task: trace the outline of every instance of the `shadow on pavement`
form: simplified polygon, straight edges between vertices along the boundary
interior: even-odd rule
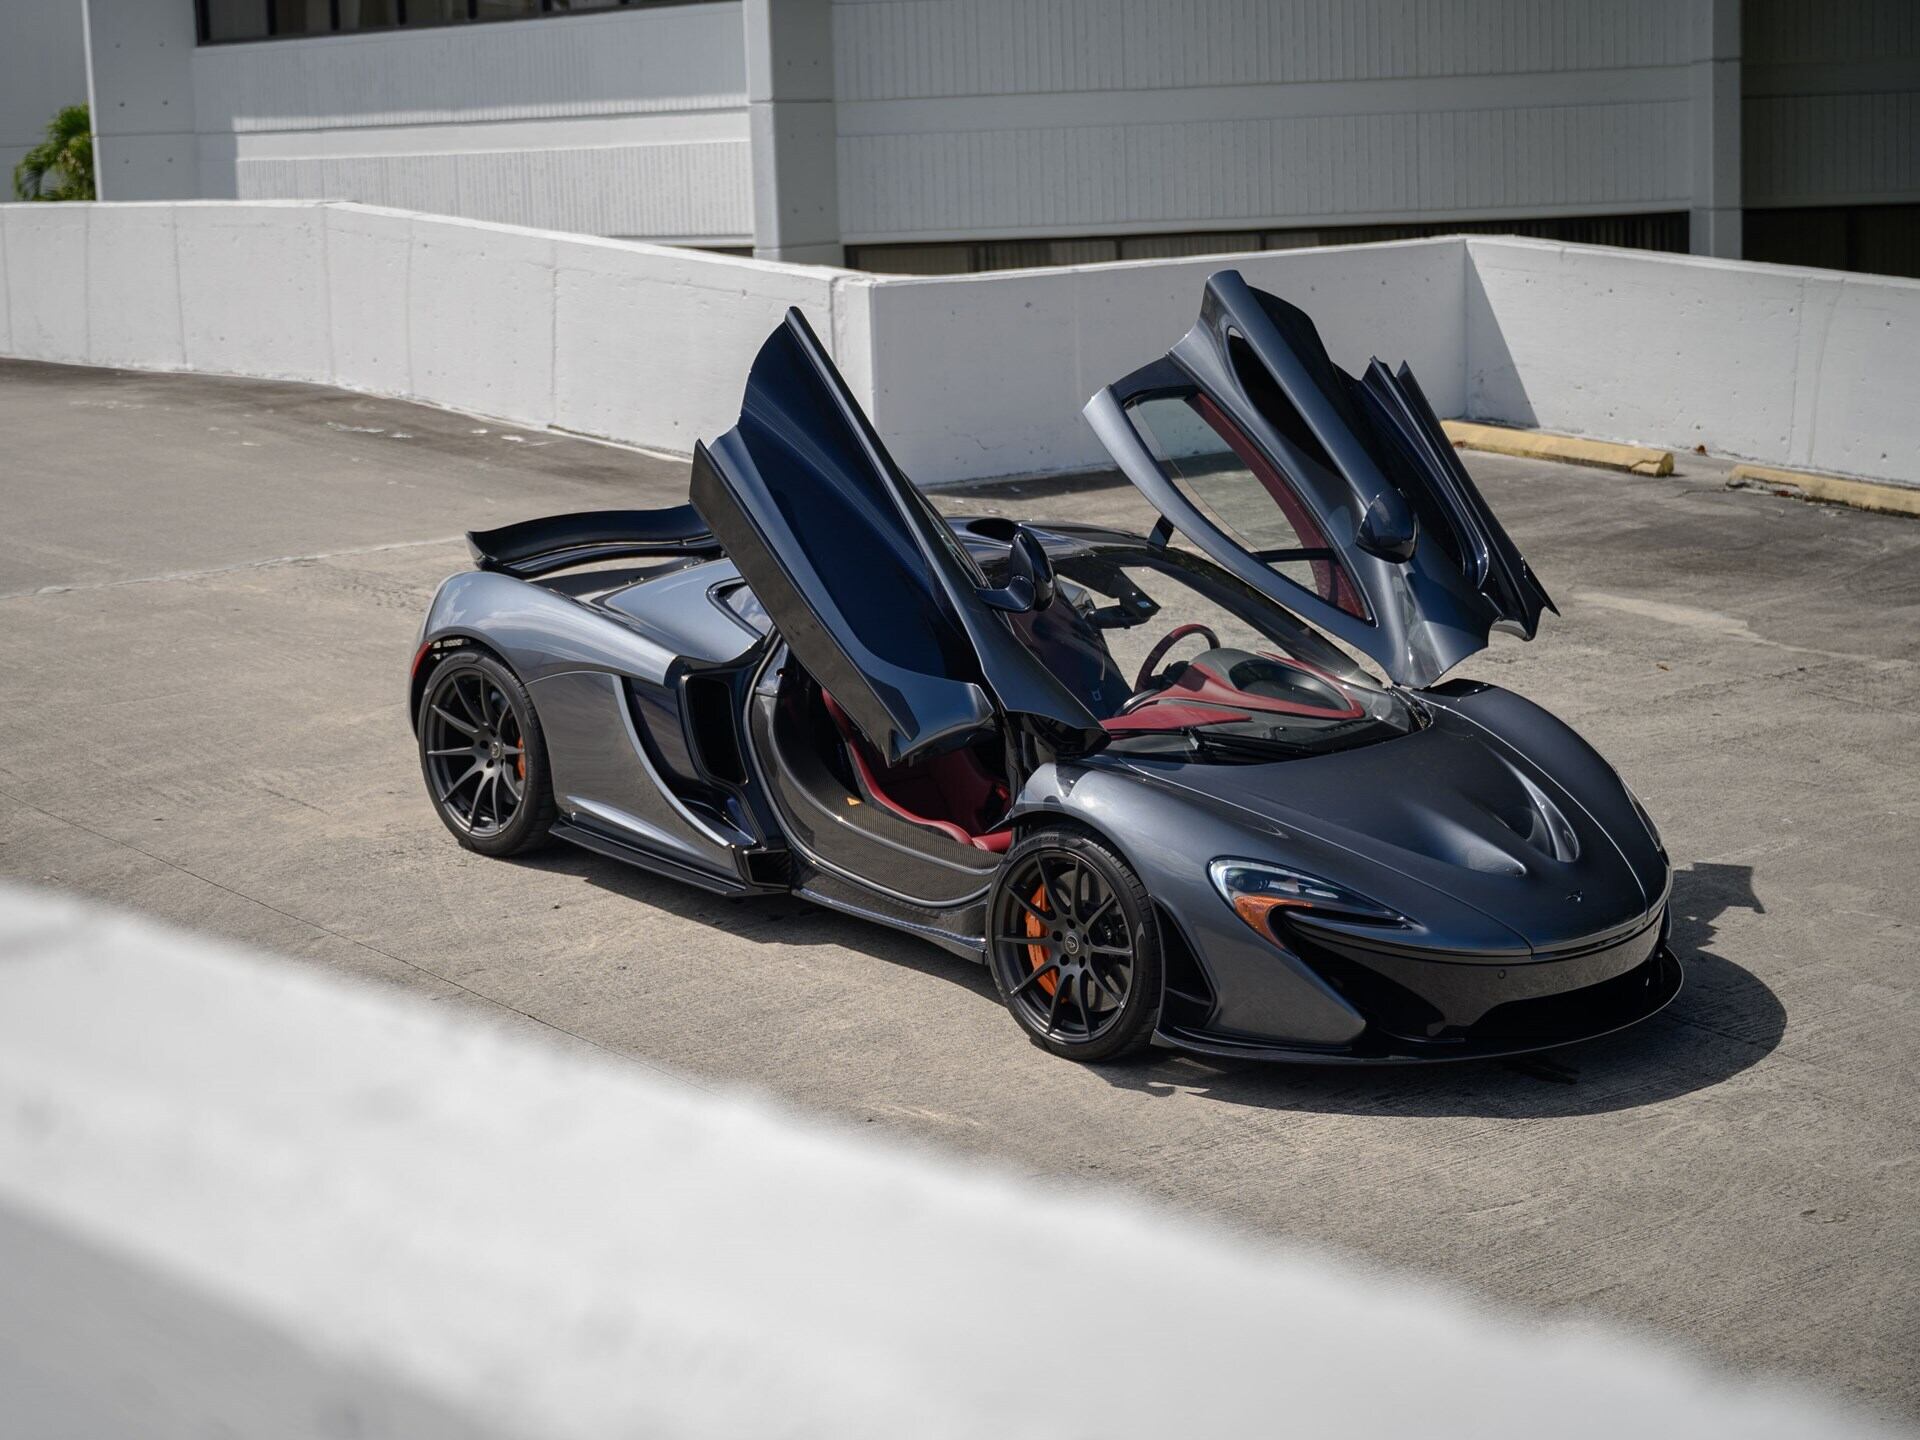
[[[1778,1044],[1787,1024],[1786,1011],[1772,991],[1752,973],[1708,949],[1719,917],[1732,908],[1764,914],[1748,866],[1697,863],[1674,874],[1672,946],[1686,970],[1683,990],[1661,1015],[1615,1035],[1513,1059],[1399,1068],[1321,1067],[1230,1062],[1175,1055],[1129,1071],[1115,1066],[1102,1072],[1111,1083],[1153,1095],[1192,1094],[1231,1104],[1313,1112],[1421,1116],[1550,1117],[1594,1114],[1656,1103],[1718,1084],[1763,1059]]]
[[[973,991],[998,1007],[1000,1003],[986,968],[908,934],[829,909],[790,894],[731,899],[564,843],[506,862],[557,874],[576,876],[597,887],[679,918],[709,924],[749,943],[837,946],[888,964],[941,978]]]
[[[1710,950],[1718,918],[1730,909],[1764,913],[1748,866],[1695,863],[1674,875],[1672,944],[1687,973],[1683,991],[1660,1016],[1615,1035],[1514,1059],[1403,1067],[1320,1066],[1221,1060],[1157,1051],[1142,1062],[1093,1068],[1111,1084],[1153,1098],[1183,1093],[1233,1105],[1312,1112],[1421,1116],[1552,1117],[1601,1113],[1658,1102],[1715,1085],[1759,1061],[1780,1042],[1787,1016],[1775,994],[1752,973]],[[569,875],[683,918],[712,924],[745,941],[835,945],[956,984],[998,1009],[1001,1005],[986,969],[914,938],[789,897],[737,900],[718,897],[567,846],[515,862]],[[1021,1043],[1008,1018],[1007,1043]]]

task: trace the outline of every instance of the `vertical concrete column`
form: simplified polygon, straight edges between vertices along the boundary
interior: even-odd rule
[[[1742,255],[1741,88],[1741,0],[1695,0],[1695,31],[1690,79],[1693,176],[1689,249],[1696,254],[1738,259]]]
[[[96,179],[99,199],[115,201],[197,198],[198,188],[192,60],[196,39],[194,0],[85,0],[89,95],[94,132]]]
[[[808,263],[841,264],[831,0],[745,0],[744,13],[753,184],[754,254],[760,258]]]
[[[40,142],[48,124],[62,108],[87,102],[84,11],[80,0],[37,0],[22,4],[0,4],[0,200],[12,201],[11,168],[26,151]]]

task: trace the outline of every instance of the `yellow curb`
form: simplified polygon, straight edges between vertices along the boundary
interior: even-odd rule
[[[1741,464],[1733,469],[1727,483],[1730,488],[1760,488],[1796,494],[1805,499],[1848,506],[1876,512],[1920,518],[1920,487],[1894,486],[1859,480],[1753,465]]]
[[[1641,475],[1667,476],[1673,473],[1673,454],[1669,451],[1534,431],[1448,420],[1442,422],[1443,430],[1456,446],[1520,457],[1549,459],[1569,463],[1611,468]]]

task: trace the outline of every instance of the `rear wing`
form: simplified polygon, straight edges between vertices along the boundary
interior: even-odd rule
[[[611,560],[657,556],[718,557],[725,552],[692,504],[652,510],[578,512],[537,518],[488,530],[467,533],[468,546],[477,568],[530,579],[573,566]]]

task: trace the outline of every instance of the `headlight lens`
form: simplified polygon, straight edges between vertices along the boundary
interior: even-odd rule
[[[1666,851],[1661,833],[1641,800],[1633,789],[1622,781],[1623,786],[1636,812],[1646,827],[1659,853],[1664,855]]]
[[[1295,870],[1267,863],[1233,858],[1219,858],[1209,864],[1209,875],[1216,889],[1244,922],[1267,938],[1273,938],[1272,919],[1274,910],[1292,908],[1349,920],[1388,924],[1407,924],[1406,919],[1397,912],[1350,889]]]

